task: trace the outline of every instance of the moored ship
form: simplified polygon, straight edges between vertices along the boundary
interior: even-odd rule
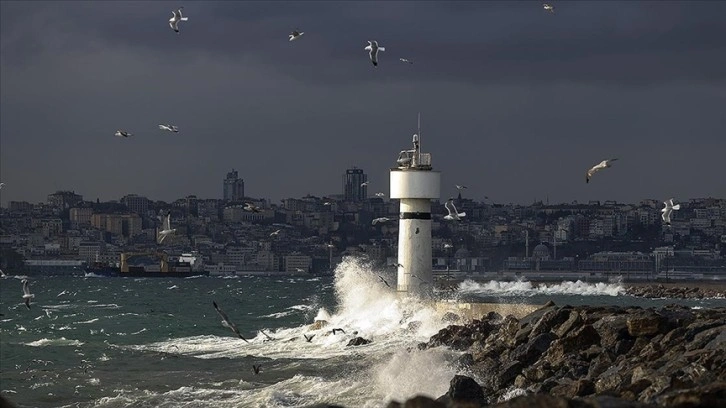
[[[96,262],[85,269],[86,276],[113,277],[138,277],[183,278],[199,276],[208,276],[210,272],[203,270],[201,259],[194,253],[185,253],[171,259],[164,253],[122,253],[120,257],[120,264],[117,266]]]

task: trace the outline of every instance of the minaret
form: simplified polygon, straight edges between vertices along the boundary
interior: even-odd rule
[[[401,151],[397,161],[398,167],[390,169],[390,199],[400,199],[400,212],[398,250],[397,292],[429,297],[433,293],[431,215],[431,200],[440,198],[440,172],[432,171],[430,153],[420,153],[420,115],[419,113],[418,133],[413,135],[413,149]]]

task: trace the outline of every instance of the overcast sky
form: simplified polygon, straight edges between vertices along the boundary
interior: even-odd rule
[[[418,111],[422,113],[422,149],[432,153],[434,169],[442,172],[442,198],[456,194],[454,183],[470,186],[464,193],[477,200],[487,196],[499,203],[530,203],[536,198],[559,202],[615,199],[619,201],[726,196],[726,2],[555,1],[555,14],[545,13],[540,2],[275,2],[74,2],[0,2],[0,181],[3,206],[10,200],[42,201],[55,190],[74,190],[89,200],[111,200],[132,193],[167,201],[193,194],[203,198],[222,198],[222,180],[233,167],[238,170],[248,196],[273,199],[341,193],[341,176],[351,165],[364,169],[372,182],[368,192],[388,191],[388,173],[400,150],[410,148]],[[172,8],[182,4],[187,18],[178,35],[167,26]],[[364,50],[369,39],[387,48],[375,69]],[[603,159],[621,159],[585,184],[585,170]],[[161,122],[179,126],[177,135],[157,129]],[[287,34],[295,28],[306,33],[298,41],[288,42]],[[113,136],[118,128],[134,133],[128,140]],[[400,56],[415,61],[412,66],[399,61]]]

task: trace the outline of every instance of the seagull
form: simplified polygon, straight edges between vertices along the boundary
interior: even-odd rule
[[[378,276],[383,283],[388,287],[391,288],[391,287],[387,281],[379,275]]]
[[[213,303],[215,309],[223,319],[222,324],[227,327],[231,329],[234,333],[238,335],[240,339],[244,340],[247,343],[249,343],[241,334],[235,325],[229,319],[225,312],[220,308],[218,306],[214,300]]]
[[[121,130],[117,130],[115,134],[115,136],[128,138],[128,137],[133,135],[134,134]]]
[[[279,229],[275,231],[270,234],[271,237],[274,236],[280,235],[278,234],[282,231]]]
[[[299,32],[298,30],[294,30],[290,35],[289,33],[289,41],[293,41],[297,39],[305,33],[303,32]]]
[[[341,328],[333,328],[332,330],[332,334],[335,335],[336,335],[336,332],[343,332],[341,333],[345,334],[345,331]]]
[[[551,4],[544,3],[543,5],[543,9],[548,12],[550,13],[554,13],[554,6],[550,5]]]
[[[383,197],[386,195],[382,192],[377,192],[379,193],[375,193],[375,196],[379,197]]]
[[[25,299],[25,303],[26,307],[30,310],[31,309],[30,305],[30,301],[35,295],[30,293],[29,284],[28,280],[23,278],[22,282],[23,286],[23,294],[22,298]]]
[[[379,47],[377,41],[368,41],[369,45],[364,48],[365,50],[369,51],[369,53],[370,59],[374,66],[378,66],[378,52],[381,51],[385,51],[385,47]]]
[[[296,271],[299,272],[306,272],[306,270],[302,268],[296,268]]]
[[[164,130],[176,133],[178,132],[178,128],[174,125],[168,124],[159,124],[158,126],[160,130]]]
[[[619,159],[615,158],[614,159],[604,160],[587,171],[586,176],[586,183],[590,183],[589,182],[591,178],[594,174],[595,173],[603,169],[611,167],[611,163]]]
[[[361,187],[366,186],[368,186],[369,182],[367,181],[360,184]]]
[[[1,182],[0,182],[0,189],[2,189],[2,187],[6,184]]]
[[[315,334],[310,335],[310,336],[303,334],[303,335],[307,342],[311,342],[311,341],[315,335]]]
[[[661,210],[662,214],[662,218],[666,225],[671,225],[671,214],[673,210],[679,210],[680,208],[680,204],[673,204],[673,200],[672,198],[664,202],[665,206],[666,207]]]
[[[258,375],[260,373],[261,365],[254,365],[253,363],[253,370],[256,375]]]
[[[452,197],[451,199],[450,197],[444,205],[448,212],[448,215],[444,216],[444,219],[449,220],[453,220],[460,221],[460,218],[466,216],[466,212],[459,213],[455,207]]]
[[[172,29],[177,33],[179,33],[179,30],[178,25],[180,21],[188,21],[188,17],[183,17],[182,15],[182,11],[183,7],[179,7],[176,11],[172,11],[173,17],[169,19],[169,24]]]
[[[162,229],[158,234],[157,240],[160,245],[166,237],[175,233],[177,229],[172,229],[170,223],[170,211],[169,211],[163,221],[162,228]]]
[[[7,276],[2,270],[1,268],[0,271],[0,277],[4,277],[3,278]]]
[[[413,64],[413,62],[405,58],[399,58],[400,61],[405,63],[412,64]]]
[[[464,185],[456,185],[457,190],[467,189],[468,187]]]
[[[453,245],[449,243],[445,243],[447,244],[444,244],[444,248],[446,249],[453,248]]]
[[[403,267],[403,265],[399,263],[395,263],[397,264],[391,264],[388,266],[397,267]]]
[[[243,208],[243,210],[256,213],[258,213],[262,210],[260,208],[250,203],[245,203],[245,205]]]
[[[326,206],[330,206],[331,204],[331,202],[326,202],[322,205]]]
[[[387,217],[380,217],[372,220],[372,225],[374,225],[380,222],[383,223],[390,221],[391,219]]]
[[[426,282],[426,281],[414,274],[411,274],[411,277],[414,277],[418,279],[422,282]]]

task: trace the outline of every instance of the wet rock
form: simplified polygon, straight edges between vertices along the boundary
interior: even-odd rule
[[[475,362],[472,354],[470,353],[466,353],[462,355],[457,359],[457,366],[462,368],[469,367],[475,364]]]
[[[722,381],[690,389],[671,392],[662,396],[657,400],[659,405],[674,408],[712,408],[723,407],[726,400],[726,382]]]
[[[626,323],[627,323],[628,334],[633,337],[648,336],[652,336],[659,333],[661,329],[665,326],[665,321],[661,316],[653,314],[648,315],[636,316],[627,319]]]
[[[459,404],[473,404],[476,406],[480,406],[486,403],[486,399],[482,387],[473,379],[469,377],[460,375],[455,375],[450,382],[449,389],[446,394],[439,399],[440,402],[446,401],[450,403]]]
[[[369,344],[373,341],[360,337],[355,337],[357,338],[352,339],[348,342],[347,346],[357,346]]]
[[[504,366],[497,376],[495,376],[497,388],[501,389],[511,384],[514,380],[522,371],[523,366],[519,361],[514,361]]]
[[[683,402],[697,394],[687,392],[705,384],[726,383],[726,308],[704,309],[695,310],[679,306],[669,306],[658,309],[645,309],[634,307],[558,307],[551,305],[540,309],[520,320],[510,316],[500,320],[486,318],[462,325],[450,326],[436,334],[426,345],[436,344],[464,351],[462,358],[467,371],[480,380],[480,386],[489,401],[500,401],[511,385],[530,393],[548,393],[576,400],[566,400],[568,404],[587,402],[591,404],[610,403],[625,407],[641,406],[679,395]],[[593,399],[612,394],[619,399]],[[710,395],[719,396],[719,390],[709,390]]]
[[[328,325],[328,322],[324,320],[315,320],[314,323],[309,326],[309,329],[312,330],[318,330]]]
[[[521,345],[511,353],[510,358],[513,360],[517,360],[526,366],[530,365],[546,351],[547,351],[550,345],[557,337],[554,333],[547,332],[538,335],[525,345]]]
[[[407,400],[403,404],[396,402],[392,402],[387,405],[387,408],[447,408],[446,404],[432,399],[426,396],[419,395]]]
[[[451,323],[457,322],[460,320],[460,316],[452,312],[448,312],[444,314],[442,318],[442,322]]]
[[[559,327],[555,328],[554,333],[559,337],[563,337],[574,327],[579,324],[582,320],[579,313],[577,311],[571,310],[569,313],[568,317]]]
[[[615,316],[605,316],[593,324],[601,339],[601,346],[608,348],[615,346],[619,341],[633,337],[628,333],[627,316],[623,315],[617,315]]]

